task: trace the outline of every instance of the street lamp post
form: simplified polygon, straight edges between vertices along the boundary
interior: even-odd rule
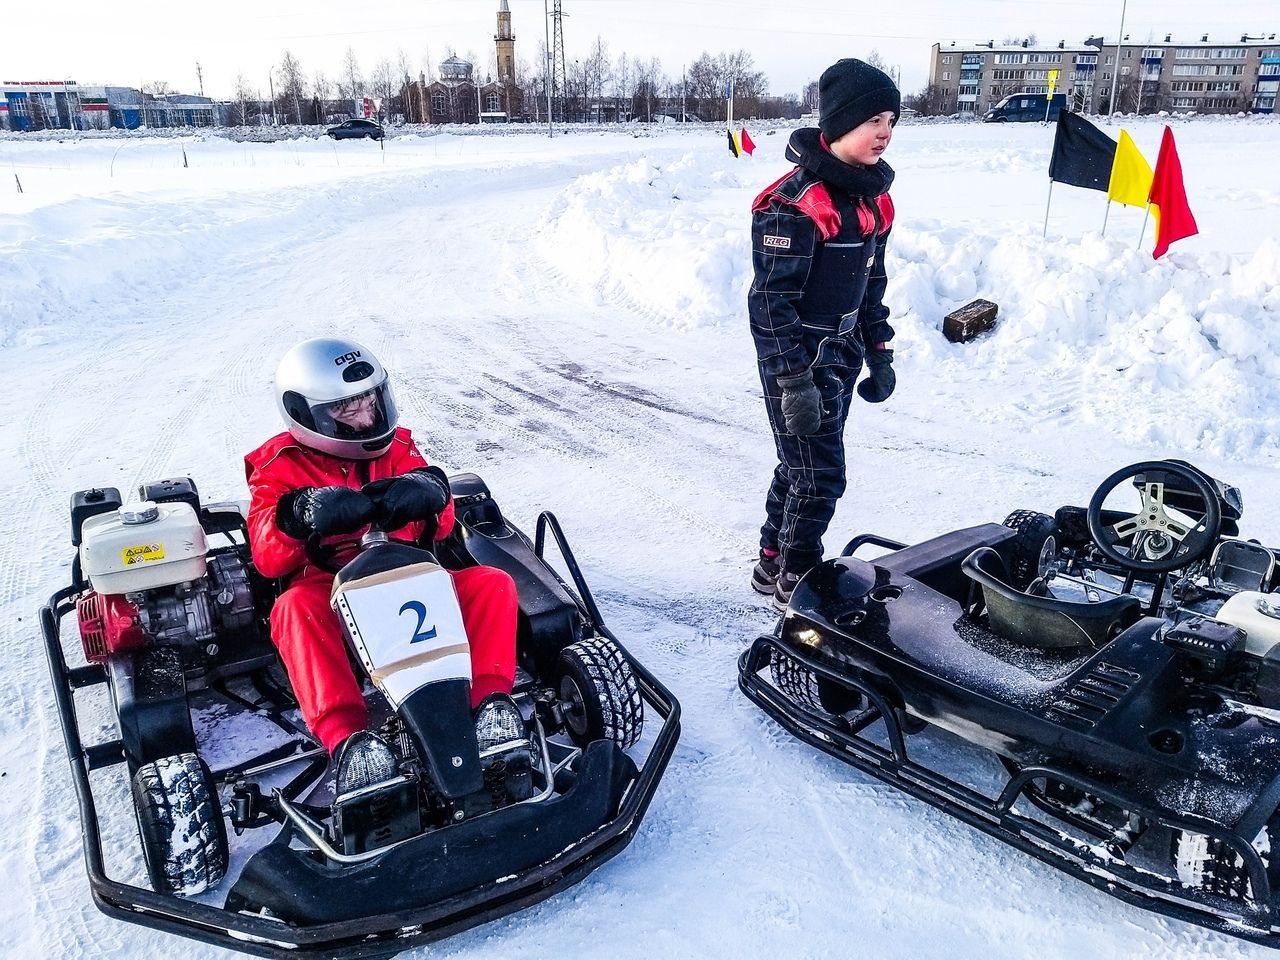
[[[1122,8],[1119,31],[1116,44],[1115,62],[1113,66],[1113,77],[1108,116],[1114,115],[1116,108],[1116,98],[1121,56],[1121,44],[1123,43],[1125,14],[1127,6],[1127,0],[1122,0]]]
[[[274,64],[272,64],[268,74],[272,114],[273,126],[278,126],[278,117],[274,93],[274,86],[273,82],[274,70]]]

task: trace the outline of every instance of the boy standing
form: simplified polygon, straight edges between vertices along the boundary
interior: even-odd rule
[[[822,538],[846,485],[843,431],[854,387],[865,361],[870,375],[856,388],[863,399],[876,404],[888,398],[896,385],[889,342],[894,334],[882,299],[886,286],[885,249],[894,211],[888,192],[894,173],[882,158],[900,112],[900,94],[890,78],[878,69],[857,59],[844,59],[825,70],[819,81],[820,110],[819,129],[798,129],[791,138],[785,155],[797,168],[764,190],[753,203],[752,233],[754,278],[747,302],[769,420],[779,460],[766,499],[766,520],[761,530],[760,557],[751,577],[754,590],[772,595],[775,605],[784,609],[798,580],[822,558]]]

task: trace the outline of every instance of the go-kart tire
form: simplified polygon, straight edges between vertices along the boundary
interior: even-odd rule
[[[1009,565],[1011,585],[1023,591],[1038,576],[1041,557],[1048,543],[1050,550],[1056,551],[1058,529],[1055,518],[1032,510],[1017,510],[1007,516],[1002,524],[1015,530],[1016,534],[1011,543],[1011,561]]]
[[[199,894],[219,883],[226,873],[228,862],[228,843],[215,785],[209,769],[195,753],[183,753],[157,760],[139,767],[133,779],[133,800],[149,878],[155,892],[184,896]]]
[[[571,644],[560,652],[556,665],[557,688],[564,710],[566,732],[577,745],[583,746],[600,739],[610,740],[623,749],[633,746],[639,739],[643,726],[643,705],[637,681],[628,661],[619,647],[608,638],[594,637]]]
[[[1184,886],[1217,896],[1238,899],[1251,895],[1247,872],[1242,858],[1236,851],[1218,839],[1202,834],[1173,830],[1171,841],[1171,853],[1177,878]],[[1275,855],[1280,848],[1280,818],[1273,816],[1254,840],[1253,845],[1261,854],[1273,890],[1280,877],[1280,863]]]
[[[859,693],[819,677],[797,660],[779,651],[773,651],[770,661],[770,669],[773,685],[796,703],[832,715],[846,713],[862,707],[866,699]]]

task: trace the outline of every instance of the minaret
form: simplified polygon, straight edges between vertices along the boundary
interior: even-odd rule
[[[500,84],[506,85],[515,83],[514,36],[512,32],[510,11],[507,0],[499,0],[499,8],[497,14],[497,33],[495,37],[497,74],[497,79]]]

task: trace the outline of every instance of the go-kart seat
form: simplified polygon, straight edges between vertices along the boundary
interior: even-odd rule
[[[1126,595],[1114,597],[1095,603],[1062,600],[1046,594],[1039,580],[1024,593],[1007,584],[1008,573],[1001,555],[989,547],[982,547],[969,554],[962,562],[962,571],[980,588],[991,630],[1005,639],[1028,646],[1046,649],[1068,649],[1101,646],[1140,618],[1141,602],[1137,597]],[[970,612],[975,615],[982,608],[975,604]]]

